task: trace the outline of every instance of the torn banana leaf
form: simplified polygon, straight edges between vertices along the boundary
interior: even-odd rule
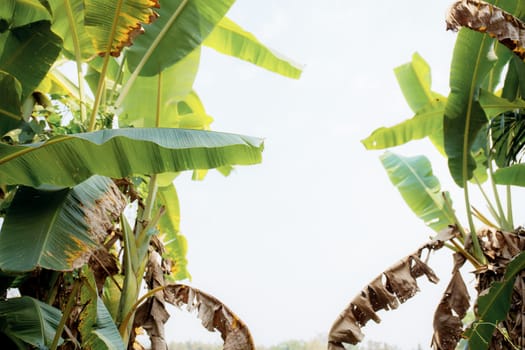
[[[255,346],[251,335],[246,325],[226,306],[220,301],[214,297],[199,290],[186,285],[177,284],[167,285],[164,291],[164,296],[166,301],[174,305],[179,306],[186,304],[189,311],[197,310],[198,314],[203,326],[208,330],[212,332],[218,329],[224,342],[223,350],[255,350]]]
[[[424,250],[430,251],[440,249],[445,241],[455,236],[456,230],[453,226],[440,232],[436,240],[427,243],[379,275],[358,294],[338,317],[331,328],[328,337],[328,350],[345,350],[343,343],[356,344],[363,340],[364,336],[361,330],[370,320],[374,320],[378,324],[381,320],[376,311],[394,309],[415,295],[419,289],[416,279],[424,275],[433,283],[437,283],[439,279],[428,265],[420,259]]]

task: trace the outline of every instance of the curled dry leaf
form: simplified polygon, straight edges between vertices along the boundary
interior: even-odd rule
[[[457,252],[454,256],[454,262],[453,275],[445,291],[434,315],[434,323],[433,321],[434,332],[432,340],[432,347],[437,350],[452,350],[456,348],[458,342],[461,338],[463,330],[463,325],[462,320],[465,316],[470,304],[468,291],[463,279],[459,270],[465,261]]]
[[[457,30],[461,27],[466,27],[479,32],[488,34],[496,39],[511,50],[522,59],[525,59],[525,24],[515,16],[493,5],[483,1],[473,0],[461,0],[454,3],[448,12],[446,20],[447,25],[447,29]]]
[[[430,251],[440,249],[443,245],[443,241],[435,240],[426,244],[413,253],[407,256],[378,276],[359,293],[339,316],[333,324],[328,336],[328,350],[340,350],[345,349],[343,343],[356,344],[363,339],[365,335],[360,331],[370,319],[379,324],[380,319],[376,312],[380,310],[396,309],[399,305],[415,295],[419,289],[416,281],[417,277],[426,276],[432,283],[437,283],[438,279],[430,267],[420,259],[424,250]],[[448,230],[452,232],[456,229],[451,226]]]
[[[199,290],[186,285],[178,284],[170,284],[164,290],[164,300],[177,306],[187,305],[189,311],[197,310],[198,316],[201,320],[204,327],[210,331],[218,330],[221,334],[221,336],[224,341],[224,350],[255,350],[255,346],[251,335],[246,325],[227,307],[220,301],[214,297]]]

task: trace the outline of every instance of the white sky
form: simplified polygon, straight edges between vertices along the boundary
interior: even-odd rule
[[[183,232],[189,241],[189,269],[193,276],[192,285],[219,297],[246,322],[258,344],[272,345],[291,338],[308,339],[328,331],[337,316],[360,290],[379,273],[423,243],[432,232],[415,217],[390,182],[378,159],[381,152],[366,151],[360,141],[377,127],[396,123],[412,116],[393,75],[393,68],[409,61],[416,50],[431,64],[434,89],[447,96],[449,68],[456,33],[445,31],[445,14],[452,0],[416,1],[271,0],[265,1],[238,0],[228,15],[272,48],[305,65],[304,77],[297,81],[287,79],[209,50],[205,50],[196,87],[208,111],[215,119],[214,130],[265,137],[264,162],[258,166],[240,167],[228,179],[213,173],[203,182],[190,182],[188,176],[177,182],[181,203]],[[367,340],[385,341],[409,350],[419,344],[428,349],[432,332],[432,315],[450,274],[450,252],[443,250],[435,255],[430,263],[442,280],[437,287],[421,279],[421,293],[394,312],[380,312],[381,324],[370,323],[364,330]],[[194,315],[176,311],[168,325],[173,340],[219,341],[220,336],[206,333]],[[437,174],[446,190],[453,189],[444,161],[433,152],[425,141],[394,150],[403,155],[431,154]],[[456,209],[462,213],[462,197],[455,192]]]

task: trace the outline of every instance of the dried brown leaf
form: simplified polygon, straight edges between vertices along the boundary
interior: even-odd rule
[[[328,337],[328,350],[335,350],[345,349],[343,343],[356,344],[362,340],[364,336],[361,330],[371,318],[379,324],[380,319],[375,311],[394,309],[411,297],[419,290],[416,278],[425,275],[432,283],[437,283],[438,278],[429,266],[421,260],[422,252],[440,249],[444,244],[440,239],[426,244],[412,254],[407,256],[377,277],[358,294],[338,317],[331,328]]]
[[[247,327],[232,311],[216,298],[195,288],[186,285],[178,284],[170,284],[164,290],[164,299],[168,302],[179,307],[186,303],[189,311],[196,310],[201,321],[204,327],[210,331],[218,330],[224,342],[223,350],[255,350],[255,346],[251,335]]]
[[[456,348],[458,342],[461,338],[463,331],[463,325],[462,320],[465,316],[467,311],[470,306],[470,297],[466,286],[459,270],[464,263],[464,259],[459,259],[455,257],[454,262],[453,275],[434,314],[434,320],[433,324],[434,330],[432,341],[433,348],[437,350],[452,350]]]
[[[453,4],[449,11],[446,19],[447,29],[457,30],[461,27],[466,27],[479,32],[488,34],[496,39],[511,50],[523,60],[525,57],[525,50],[524,46],[525,40],[525,24],[515,16],[493,5],[483,1],[473,0],[460,0]]]

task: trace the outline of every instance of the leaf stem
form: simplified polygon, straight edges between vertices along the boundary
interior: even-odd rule
[[[145,65],[166,34],[171,28],[173,24],[187,4],[190,0],[183,0],[180,4],[176,10],[171,16],[165,25],[155,39],[150,45],[144,55],[141,59],[137,66],[130,76],[121,90],[118,98],[115,103],[115,107],[117,108],[120,106],[127,95],[131,87]]]
[[[77,29],[75,24],[74,15],[70,0],[65,0],[64,3],[66,10],[72,38],[76,63],[77,77],[79,93],[80,107],[80,119],[82,124],[85,122],[87,117],[86,106],[84,99],[85,94],[83,81],[82,70],[82,57],[80,45],[78,35]]]
[[[514,230],[513,210],[512,205],[512,189],[510,185],[506,185],[506,189],[507,215],[507,222],[510,227],[510,230]]]
[[[162,290],[166,288],[168,286],[160,286],[150,290],[138,299],[133,305],[125,316],[122,322],[119,327],[120,334],[124,334],[122,332],[126,329],[129,322],[131,318],[140,304],[145,300],[156,293],[157,292]]]

